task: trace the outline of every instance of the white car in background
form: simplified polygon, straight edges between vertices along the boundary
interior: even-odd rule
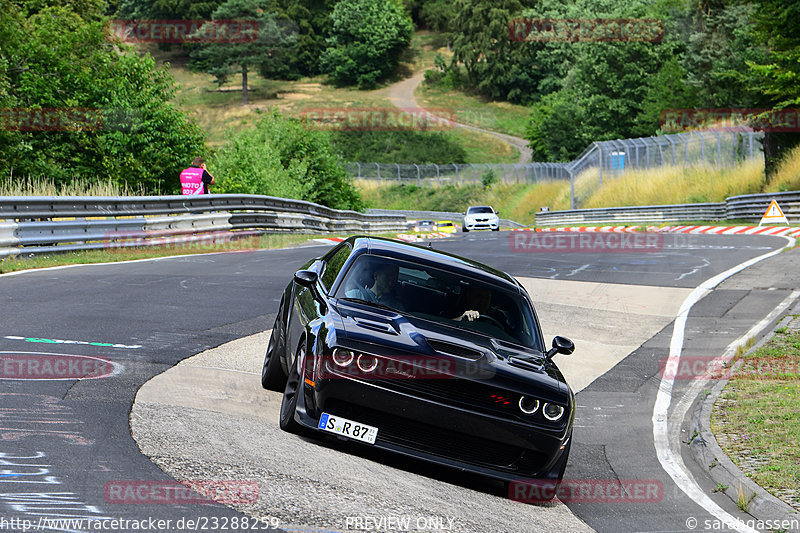
[[[470,206],[465,214],[462,226],[462,231],[466,232],[474,230],[489,229],[493,231],[499,231],[499,227],[500,223],[498,213],[490,206]]]

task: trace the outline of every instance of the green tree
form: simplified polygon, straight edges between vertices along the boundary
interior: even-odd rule
[[[308,130],[300,120],[283,116],[276,110],[264,114],[254,128],[238,132],[230,131],[228,142],[220,148],[210,165],[214,170],[217,181],[214,192],[225,193],[260,194],[306,200],[341,209],[362,209],[362,202],[342,164],[341,157],[333,150],[328,132]]]
[[[321,58],[321,69],[330,75],[340,85],[357,85],[361,88],[373,88],[378,81],[391,73],[397,66],[401,52],[408,47],[413,29],[413,23],[401,5],[392,0],[341,0],[336,5],[331,15],[332,25],[331,36],[328,40],[328,46]]]
[[[168,72],[157,67],[150,56],[141,57],[131,48],[107,40],[102,20],[86,20],[66,7],[44,7],[29,14],[17,7],[5,4],[0,19],[0,31],[5,37],[0,43],[0,101],[8,113],[0,139],[0,171],[4,174],[43,176],[60,183],[75,178],[111,178],[121,183],[140,184],[150,191],[171,190],[188,158],[204,151],[204,139],[201,131],[170,101],[174,95],[174,82]],[[27,126],[21,117],[41,116],[47,112],[63,116],[81,114],[95,119],[63,123],[47,131]]]
[[[297,27],[297,41],[292,54],[290,55],[285,77],[292,78],[299,76],[312,76],[322,73],[319,60],[327,45],[326,39],[330,33],[332,24],[330,15],[337,0],[276,0],[277,11],[281,20],[293,21]]]
[[[751,61],[749,65],[752,75],[751,80],[763,96],[762,105],[780,108],[800,105],[800,5],[797,1],[773,0],[757,0],[754,16],[755,24],[754,36],[769,49],[769,56],[762,61]],[[800,143],[800,132],[778,132],[765,130],[764,145],[765,168],[768,181],[773,176],[783,156]]]
[[[213,12],[210,24],[220,26],[211,34],[238,33],[242,36],[230,40],[233,42],[212,42],[199,44],[191,51],[192,67],[215,76],[218,84],[224,84],[232,74],[240,73],[242,78],[242,105],[248,105],[248,74],[255,68],[264,76],[286,74],[286,68],[296,40],[296,30],[285,20],[279,20],[276,14],[268,11],[272,3],[268,0],[228,0]],[[257,28],[243,30],[223,29],[232,26],[226,21],[252,21],[257,23]],[[201,36],[206,30],[204,26],[197,30]]]

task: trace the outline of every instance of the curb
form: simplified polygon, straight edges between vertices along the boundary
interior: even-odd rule
[[[709,234],[732,235],[738,234],[753,235],[767,235],[796,237],[800,236],[800,228],[781,226],[655,226],[581,226],[579,227],[557,227],[512,229],[512,231],[557,232],[608,232],[617,233],[640,232],[645,231],[649,232],[695,234]]]
[[[723,493],[737,504],[740,491],[748,498],[747,512],[757,520],[774,524],[778,522],[797,523],[800,518],[800,513],[787,503],[773,495],[750,479],[727,455],[720,447],[711,429],[710,419],[713,407],[729,380],[721,378],[705,398],[698,400],[692,412],[689,424],[692,431],[696,431],[697,435],[691,442],[689,447],[696,462],[716,484],[727,486]],[[759,348],[771,339],[777,329],[792,321],[788,315],[798,309],[796,305],[777,323],[770,334],[766,335],[748,351],[748,353]]]

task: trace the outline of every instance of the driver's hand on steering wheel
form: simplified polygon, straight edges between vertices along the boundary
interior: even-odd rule
[[[463,314],[455,319],[456,321],[460,321],[464,319],[471,321],[477,320],[481,314],[475,310],[466,310]]]

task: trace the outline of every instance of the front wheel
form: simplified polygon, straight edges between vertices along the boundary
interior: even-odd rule
[[[280,320],[283,305],[280,305],[278,311],[272,330],[266,351],[264,362],[262,367],[261,380],[262,388],[278,392],[284,390],[287,377],[281,365],[280,358],[281,348],[281,330],[282,326]]]
[[[299,434],[301,431],[301,426],[294,418],[298,400],[298,395],[302,393],[302,385],[301,370],[304,364],[306,349],[304,339],[297,350],[297,354],[293,363],[290,368],[280,409],[279,425],[282,430],[291,433]]]

